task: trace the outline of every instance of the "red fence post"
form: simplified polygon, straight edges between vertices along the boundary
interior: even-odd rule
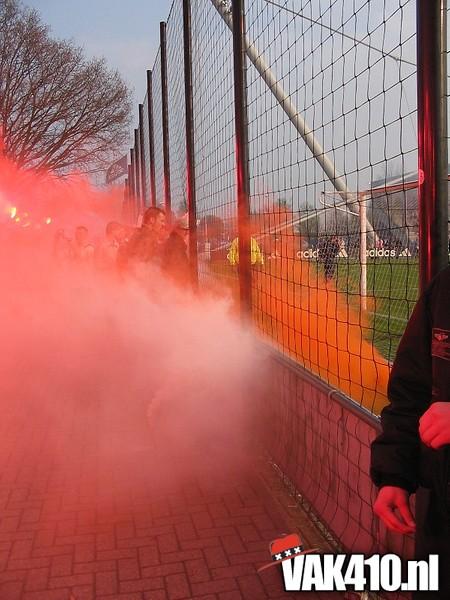
[[[186,153],[187,200],[189,223],[189,253],[191,272],[191,277],[194,288],[198,286],[198,258],[197,235],[196,197],[195,164],[194,112],[193,103],[192,64],[192,41],[191,18],[191,4],[190,0],[183,0],[183,32],[184,54],[185,98]]]
[[[135,181],[136,177],[135,162],[135,152],[133,148],[130,151],[129,179],[130,183],[130,203],[132,206],[131,217],[135,222],[137,217],[136,202],[136,192]]]
[[[144,150],[144,141],[143,118],[143,104],[139,104],[139,137],[140,159],[140,177],[141,197],[141,201],[143,209],[148,205],[147,199],[146,178],[146,172]]]
[[[170,223],[171,219],[171,189],[170,166],[169,143],[168,90],[167,67],[167,47],[166,26],[166,22],[160,22],[161,66],[161,82],[162,104],[162,121],[163,143],[164,180],[164,201],[167,221]]]
[[[420,288],[422,292],[433,277],[448,264],[448,189],[447,88],[446,23],[447,11],[446,0],[417,0],[417,82],[418,104],[418,158],[419,182],[418,191],[419,213],[419,268]]]
[[[156,198],[156,187],[155,164],[154,139],[154,129],[153,106],[153,86],[152,71],[147,69],[147,100],[148,104],[149,138],[149,151],[150,181],[150,186],[151,206],[156,207],[157,203]]]
[[[238,214],[239,258],[239,279],[241,314],[244,321],[250,320],[252,312],[252,284],[251,261],[250,210],[250,187],[248,161],[248,127],[247,104],[246,57],[244,41],[245,33],[245,17],[244,0],[232,0],[233,36],[234,76],[236,151],[237,186]]]
[[[134,186],[135,190],[136,206],[138,215],[140,214],[141,204],[141,197],[140,174],[140,156],[139,131],[136,127],[134,130],[134,142],[135,140],[134,149],[134,169],[135,167],[134,176]]]

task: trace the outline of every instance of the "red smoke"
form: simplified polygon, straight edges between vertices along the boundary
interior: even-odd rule
[[[75,422],[70,431],[78,431],[70,447],[78,459],[85,455],[87,440],[99,449],[103,457],[113,460],[142,450],[143,440],[155,445],[166,457],[175,456],[181,472],[189,473],[197,462],[188,458],[194,453],[207,458],[213,449],[220,449],[232,461],[232,449],[249,440],[247,427],[252,395],[248,391],[250,383],[260,378],[250,340],[229,317],[229,307],[226,301],[195,297],[174,287],[155,271],[143,282],[121,279],[117,276],[102,276],[92,268],[55,264],[51,252],[51,243],[56,229],[63,227],[70,238],[76,226],[82,224],[89,228],[91,239],[102,234],[107,220],[120,218],[120,199],[117,192],[98,192],[79,176],[63,181],[51,175],[42,177],[32,173],[22,173],[3,158],[0,167],[0,243],[0,278],[2,293],[0,324],[4,350],[0,367],[0,395],[3,411],[25,410],[27,422],[44,421],[50,432],[57,431],[69,410]],[[166,470],[167,462],[161,459],[151,464],[153,452],[145,452],[143,468]],[[32,224],[25,228],[10,215],[13,206],[21,216],[27,213]],[[55,447],[47,448],[50,456],[57,457],[59,450],[55,441]],[[48,216],[53,221],[48,225],[43,222]],[[0,453],[5,450],[0,439]],[[50,434],[46,443],[52,446]]]
[[[44,174],[37,174],[32,171],[22,171],[13,163],[4,158],[0,158],[0,222],[2,226],[15,224],[19,227],[29,227],[35,231],[45,227],[51,218],[52,228],[64,228],[82,223],[92,228],[96,234],[107,220],[119,220],[121,208],[121,193],[119,189],[102,191],[91,186],[85,178],[75,174],[60,178],[50,173]]]

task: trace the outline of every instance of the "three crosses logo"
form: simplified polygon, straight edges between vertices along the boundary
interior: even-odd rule
[[[299,534],[295,533],[278,538],[270,543],[270,553],[273,561],[259,568],[258,572],[264,571],[266,569],[280,564],[284,561],[293,559],[297,556],[304,554],[315,553],[319,549],[305,549]]]

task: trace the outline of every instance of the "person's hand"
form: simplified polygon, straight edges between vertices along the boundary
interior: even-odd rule
[[[447,444],[450,444],[450,403],[444,402],[435,402],[430,407],[422,416],[419,421],[419,434],[421,439],[424,444],[434,449],[438,449]]]
[[[402,488],[394,486],[385,486],[380,489],[374,505],[374,512],[384,523],[390,530],[405,534],[415,532],[415,523],[410,509],[409,500],[409,493]]]

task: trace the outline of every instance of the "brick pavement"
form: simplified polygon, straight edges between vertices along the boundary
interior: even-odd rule
[[[190,598],[198,600],[285,599],[295,596],[283,591],[279,568],[270,569],[259,576],[255,568],[268,561],[268,541],[290,530],[248,458],[224,470],[223,461],[187,468],[175,454],[168,460],[164,447],[157,449],[140,414],[131,414],[127,404],[114,412],[96,402],[62,398],[55,404],[41,400],[37,405],[26,399],[18,399],[16,405],[5,410],[0,426],[0,600],[180,600]]]

